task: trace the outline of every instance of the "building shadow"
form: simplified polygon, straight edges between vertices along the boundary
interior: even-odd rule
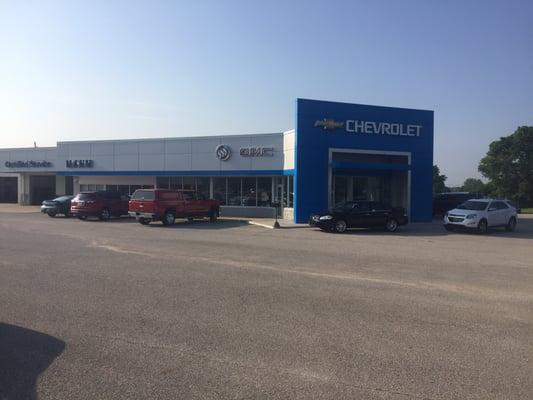
[[[0,322],[0,400],[37,400],[36,386],[39,375],[44,372],[63,351],[66,344],[61,340],[39,332]]]

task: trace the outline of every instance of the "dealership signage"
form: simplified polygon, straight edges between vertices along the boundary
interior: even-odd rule
[[[274,155],[274,148],[272,147],[253,146],[249,147],[241,147],[239,152],[242,157],[270,157]]]
[[[240,147],[239,152],[240,157],[270,157],[274,156],[274,147],[254,146],[246,146],[244,147]],[[218,159],[222,161],[228,161],[232,154],[231,149],[228,145],[222,144],[216,147],[215,152]]]
[[[324,118],[323,120],[316,120],[314,126],[323,128],[325,130],[331,130],[340,128],[344,128],[346,132],[351,133],[378,135],[403,136],[419,137],[422,129],[422,125],[384,122],[379,122],[356,120],[336,121],[332,119],[328,119]]]
[[[224,161],[228,161],[231,156],[231,150],[229,146],[223,144],[216,146],[215,153],[216,155],[219,160]]]
[[[92,160],[85,160],[79,159],[81,160],[66,160],[66,167],[69,168],[93,168],[94,166],[94,161]]]
[[[32,160],[28,161],[6,161],[4,165],[5,165],[6,168],[50,168],[53,166],[52,162],[46,161],[35,161]]]

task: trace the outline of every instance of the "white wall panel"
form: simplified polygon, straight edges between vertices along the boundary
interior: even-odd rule
[[[167,154],[165,157],[165,170],[170,171],[191,171],[191,154]]]
[[[214,150],[208,153],[197,153],[192,155],[191,164],[191,170],[219,170],[220,168],[221,161],[217,158],[215,152],[215,148]]]
[[[91,146],[91,155],[94,156],[112,156],[114,153],[114,144],[111,142],[102,142],[100,143],[92,143]]]
[[[161,155],[166,151],[164,151],[165,145],[164,140],[157,140],[155,141],[140,141],[139,144],[139,152],[140,154],[144,154]]]
[[[138,154],[132,154],[130,155],[115,155],[114,169],[115,171],[134,170],[139,170],[138,158]]]
[[[71,158],[87,158],[91,153],[91,144],[89,143],[84,143],[82,142],[78,143],[74,143],[74,142],[68,144],[68,150],[69,148],[68,156]]]
[[[192,154],[203,153],[210,153],[210,152],[214,153],[216,146],[222,143],[220,137],[213,137],[211,138],[196,138],[192,140]]]
[[[94,168],[77,168],[74,170],[87,171],[95,170],[106,171],[114,171],[114,163],[115,159],[112,155],[110,156],[94,156],[91,158],[94,162]],[[75,169],[69,168],[63,168],[66,170],[73,170]],[[62,165],[65,166],[65,164]]]
[[[163,170],[165,165],[164,156],[160,154],[155,155],[153,154],[141,154],[139,157],[139,170]]]
[[[114,153],[115,155],[119,155],[138,154],[139,151],[138,146],[138,141],[122,141],[118,142],[114,142]]]
[[[192,151],[192,146],[191,139],[165,139],[165,153],[170,154],[190,154]]]

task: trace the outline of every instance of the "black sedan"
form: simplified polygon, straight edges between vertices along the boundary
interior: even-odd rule
[[[309,222],[311,226],[316,226],[325,231],[333,231],[338,233],[342,233],[351,228],[370,227],[383,227],[392,232],[396,231],[399,226],[407,224],[408,220],[405,209],[394,207],[384,203],[368,201],[348,201],[340,204],[328,212],[320,214],[312,215]]]
[[[75,196],[66,195],[68,196],[61,196],[56,198],[52,200],[46,200],[42,202],[41,208],[41,212],[46,214],[51,217],[55,217],[58,214],[64,214],[66,218],[71,216],[70,215],[71,199]]]

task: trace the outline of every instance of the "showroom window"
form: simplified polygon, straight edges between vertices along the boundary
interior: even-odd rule
[[[252,178],[248,177],[246,178],[242,178],[243,183],[242,184],[242,206],[256,206],[257,204],[256,178],[254,177]]]
[[[215,177],[214,179],[213,177],[213,198],[220,201],[221,205],[226,205],[227,203],[227,195],[226,197],[227,189],[227,182],[226,178]]]
[[[227,178],[227,182],[228,191],[227,193],[228,205],[241,205],[241,179],[240,177],[238,178]]]
[[[169,177],[156,177],[156,186],[157,188],[168,189],[169,187]]]
[[[286,179],[286,193],[287,193],[285,206],[292,209],[293,205],[294,189],[293,176],[290,175],[285,177]]]
[[[183,177],[183,189],[186,190],[196,190],[195,178],[193,177]]]
[[[270,207],[272,200],[272,177],[258,177],[257,180],[257,205],[264,207]]]
[[[183,178],[181,177],[170,177],[169,182],[169,188],[172,189],[182,189],[183,187]]]
[[[206,198],[210,198],[210,178],[206,177],[199,177],[197,178],[196,179],[196,191],[199,193],[203,194]]]

